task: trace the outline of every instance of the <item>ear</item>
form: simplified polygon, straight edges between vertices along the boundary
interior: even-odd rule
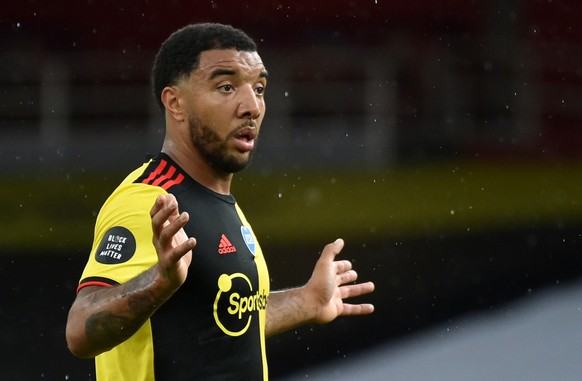
[[[161,100],[165,107],[166,111],[166,115],[180,122],[186,120],[185,112],[180,101],[181,93],[180,89],[176,86],[166,86],[162,91],[161,96]]]

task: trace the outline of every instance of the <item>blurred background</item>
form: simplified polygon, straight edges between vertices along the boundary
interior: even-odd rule
[[[341,318],[327,326],[306,326],[268,340],[272,379],[368,379],[476,379],[550,379],[543,370],[562,369],[562,379],[575,379],[582,369],[574,354],[581,352],[582,248],[582,7],[576,0],[450,0],[407,2],[383,0],[326,0],[317,2],[204,0],[130,3],[63,0],[51,3],[28,0],[5,4],[0,14],[0,164],[0,277],[3,299],[0,309],[2,378],[8,380],[94,380],[93,361],[75,359],[67,352],[64,336],[66,316],[91,245],[94,221],[100,207],[114,187],[151,152],[158,152],[163,136],[163,119],[150,91],[149,75],[155,52],[169,34],[187,23],[202,21],[230,23],[247,31],[256,41],[269,72],[268,103],[259,149],[249,170],[236,175],[233,192],[258,235],[269,263],[273,289],[305,283],[324,244],[342,236],[347,243],[341,257],[352,260],[362,280],[373,280],[378,290],[364,299],[377,305],[375,315],[358,318]]]

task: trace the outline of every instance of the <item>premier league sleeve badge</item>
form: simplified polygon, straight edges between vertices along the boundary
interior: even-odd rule
[[[254,256],[256,256],[256,245],[254,236],[252,232],[248,227],[242,226],[241,227],[241,233],[244,241],[246,245],[249,250],[253,255]]]

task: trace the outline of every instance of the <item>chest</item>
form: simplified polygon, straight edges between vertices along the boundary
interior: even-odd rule
[[[199,295],[205,291],[209,293],[208,297],[214,297],[220,285],[220,279],[227,276],[233,279],[242,279],[238,282],[234,282],[233,286],[238,285],[236,292],[243,294],[253,294],[259,287],[261,270],[264,266],[262,255],[260,248],[249,226],[245,225],[244,218],[234,204],[225,201],[211,196],[206,197],[199,195],[181,196],[178,200],[182,210],[189,212],[190,219],[185,229],[187,235],[196,238],[197,244],[193,251],[192,262],[190,266],[187,288]]]

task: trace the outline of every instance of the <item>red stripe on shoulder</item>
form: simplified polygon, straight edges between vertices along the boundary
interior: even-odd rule
[[[156,168],[147,178],[142,181],[142,183],[147,184],[151,184],[152,180],[153,180],[158,176],[159,176],[166,166],[167,165],[167,161],[162,159],[159,164]]]
[[[148,174],[144,174],[144,177],[148,176],[142,180],[137,180],[144,184],[160,187],[167,191],[173,186],[182,183],[185,178],[185,174],[181,173],[180,169],[166,160],[162,159],[152,172]]]
[[[176,171],[176,169],[174,166],[170,166],[170,167],[165,174],[157,178],[151,185],[158,186],[163,182],[169,179],[173,176]]]
[[[175,185],[179,184],[184,180],[184,176],[183,174],[179,174],[175,179],[169,181],[162,185],[162,188],[166,190],[166,191],[171,187]]]

